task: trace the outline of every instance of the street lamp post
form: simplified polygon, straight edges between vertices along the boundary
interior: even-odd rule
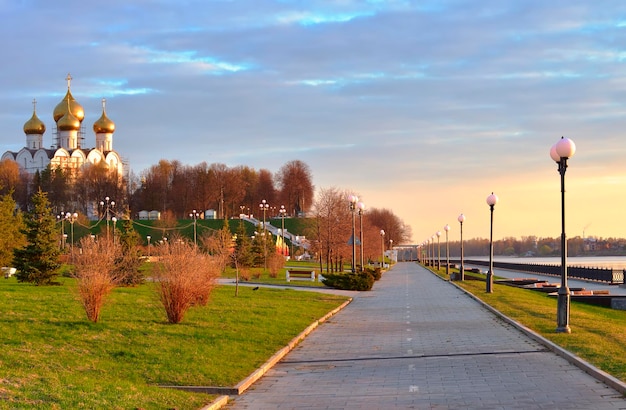
[[[197,220],[199,216],[199,214],[195,209],[188,215],[192,218],[193,218],[194,238],[194,246],[197,247]]]
[[[439,240],[439,239],[441,236],[441,231],[437,231],[437,270],[440,270],[441,268],[441,243]]]
[[[490,235],[489,258],[489,268],[487,273],[486,284],[486,293],[493,293],[493,216],[494,208],[498,201],[498,197],[492,192],[486,199],[486,201],[490,208]]]
[[[259,205],[259,206],[263,213],[263,227],[262,225],[263,231],[262,233],[263,237],[263,246],[264,266],[264,273],[267,269],[267,247],[266,240],[267,242],[266,233],[266,213],[269,208],[269,205],[265,199],[263,199]]]
[[[111,208],[115,206],[115,201],[109,199],[111,198],[107,196],[108,197],[105,197],[104,201],[100,201],[100,206],[104,208],[105,210],[106,227],[107,231],[107,240],[109,240],[109,213]]]
[[[430,236],[431,243],[431,261],[430,266],[434,267],[435,265],[435,248],[434,244],[436,235],[434,234]]]
[[[460,268],[458,280],[463,281],[464,281],[464,254],[463,233],[463,222],[465,221],[465,217],[463,213],[458,216],[458,220],[460,224],[460,252],[461,250],[460,259]]]
[[[74,235],[74,231],[73,227],[78,215],[75,211],[72,215],[72,213],[67,212],[65,216],[65,220],[66,219],[70,222],[71,226],[71,248],[70,257],[73,258],[73,253]]]
[[[380,231],[381,239],[382,256],[381,265],[381,273],[384,266],[384,252],[385,248],[384,245],[384,241],[385,231],[381,229]]]
[[[61,250],[64,251],[65,249],[65,238],[66,238],[64,226],[65,216],[65,212],[61,211],[59,215],[58,214],[57,219],[61,221]]]
[[[151,250],[150,246],[151,246],[150,242],[151,240],[151,236],[149,235],[147,235],[147,239],[148,253],[148,257],[149,259],[151,254]]]
[[[569,325],[570,311],[570,291],[568,286],[567,255],[567,243],[565,229],[565,174],[567,167],[567,160],[575,154],[576,148],[574,142],[568,138],[562,138],[550,148],[550,157],[558,164],[558,171],[560,175],[561,189],[561,222],[562,226],[561,233],[561,284],[558,291],[557,310],[557,327],[556,332],[561,333],[572,333]]]
[[[113,227],[113,242],[114,246],[116,242],[116,225],[117,219],[116,217],[112,217]]]
[[[358,202],[357,207],[359,211],[359,220],[360,228],[359,232],[360,246],[360,261],[361,271],[365,270],[364,269],[364,258],[363,225],[363,215],[365,208],[365,204],[362,202]]]
[[[356,206],[359,198],[355,195],[351,195],[348,197],[349,205],[349,209],[351,213],[352,221],[352,228],[351,226],[352,233],[351,237],[352,247],[352,265],[351,269],[352,273],[356,273],[356,245],[355,230],[356,232],[355,225],[355,216]]]
[[[284,224],[284,220],[286,212],[287,212],[284,205],[281,205],[279,211],[281,218],[281,236],[282,240],[281,245],[281,254],[286,257],[286,250],[285,239],[284,230],[285,232]]]
[[[449,278],[449,264],[450,266],[449,259],[449,248],[448,233],[450,229],[450,227],[447,223],[444,227],[444,230],[446,234],[446,274]]]

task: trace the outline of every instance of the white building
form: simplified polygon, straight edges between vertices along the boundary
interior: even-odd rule
[[[105,109],[105,99],[102,100],[102,114],[92,127],[95,134],[95,148],[83,148],[84,133],[82,123],[85,116],[83,108],[73,97],[70,90],[71,77],[68,73],[67,79],[67,92],[65,96],[54,109],[53,116],[56,127],[53,136],[53,142],[50,149],[44,148],[43,140],[46,126],[38,117],[36,111],[36,101],[33,102],[33,113],[31,117],[24,125],[23,129],[26,136],[26,146],[18,152],[7,151],[2,155],[1,160],[9,159],[16,161],[21,168],[32,174],[45,169],[50,165],[52,169],[59,168],[76,172],[88,166],[104,162],[110,170],[116,170],[119,176],[123,176],[123,165],[119,154],[113,150],[113,134],[115,130],[115,124],[107,117]]]

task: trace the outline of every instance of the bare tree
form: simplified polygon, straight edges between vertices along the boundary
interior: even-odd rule
[[[306,235],[313,238],[314,247],[319,254],[320,270],[323,270],[323,264],[325,261],[327,272],[333,270],[333,265],[337,265],[337,262],[347,258],[350,250],[347,243],[350,236],[351,224],[351,218],[347,200],[347,193],[334,188],[321,189],[313,208],[313,223]]]
[[[396,244],[407,243],[411,238],[411,228],[407,225],[389,209],[382,209],[372,208],[367,211],[367,219],[369,223],[376,227],[385,231],[385,239],[388,244],[390,239]]]
[[[314,188],[312,181],[312,175],[308,165],[301,161],[297,160],[293,160],[283,165],[277,173],[276,178],[280,191],[280,200],[285,203],[286,208],[290,214],[296,216],[303,212],[307,212],[313,202]]]

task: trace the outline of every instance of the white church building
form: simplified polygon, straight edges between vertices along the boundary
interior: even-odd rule
[[[84,148],[84,128],[82,123],[85,117],[83,108],[72,95],[70,89],[72,77],[68,74],[67,79],[67,92],[64,98],[58,103],[53,112],[55,126],[51,148],[44,148],[44,134],[47,126],[38,118],[36,110],[36,101],[33,101],[33,112],[31,118],[22,126],[26,137],[26,145],[18,152],[7,151],[2,155],[1,160],[9,159],[17,162],[20,168],[32,174],[43,171],[50,165],[52,169],[58,168],[71,171],[75,173],[88,166],[104,162],[110,170],[116,170],[120,178],[123,174],[123,164],[121,158],[117,152],[113,150],[113,134],[115,130],[115,124],[107,117],[105,106],[106,100],[102,99],[102,113],[99,119],[95,121],[92,128],[95,134],[95,148]]]

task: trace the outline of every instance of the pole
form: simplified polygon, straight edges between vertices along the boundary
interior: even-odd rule
[[[459,280],[464,282],[465,278],[465,267],[463,259],[463,221],[461,221],[461,268],[459,271]]]
[[[492,293],[493,291],[492,286],[493,288],[493,219],[494,205],[490,205],[490,236],[489,259],[489,268],[487,273],[486,284],[486,293]]]
[[[440,254],[440,232],[437,232],[438,250],[437,268],[437,270],[440,270],[441,255]]]
[[[355,212],[354,205],[355,204],[351,203],[352,223],[352,266],[351,270],[353,274],[354,273],[356,272],[356,247],[355,226]]]
[[[449,244],[448,237],[449,227],[447,224],[445,229],[446,233],[446,274],[449,279],[449,268],[450,264],[449,259]]]
[[[556,332],[561,333],[572,333],[569,325],[570,313],[570,291],[568,287],[567,256],[567,243],[565,229],[565,174],[567,166],[567,158],[561,157],[558,170],[559,170],[561,182],[561,224],[562,228],[561,237],[561,284],[558,291],[557,310],[557,327]]]
[[[359,212],[360,232],[360,236],[359,234],[360,240],[360,261],[361,271],[365,270],[364,269],[364,254],[363,233],[363,223],[362,216],[363,210],[361,209],[360,208]]]

